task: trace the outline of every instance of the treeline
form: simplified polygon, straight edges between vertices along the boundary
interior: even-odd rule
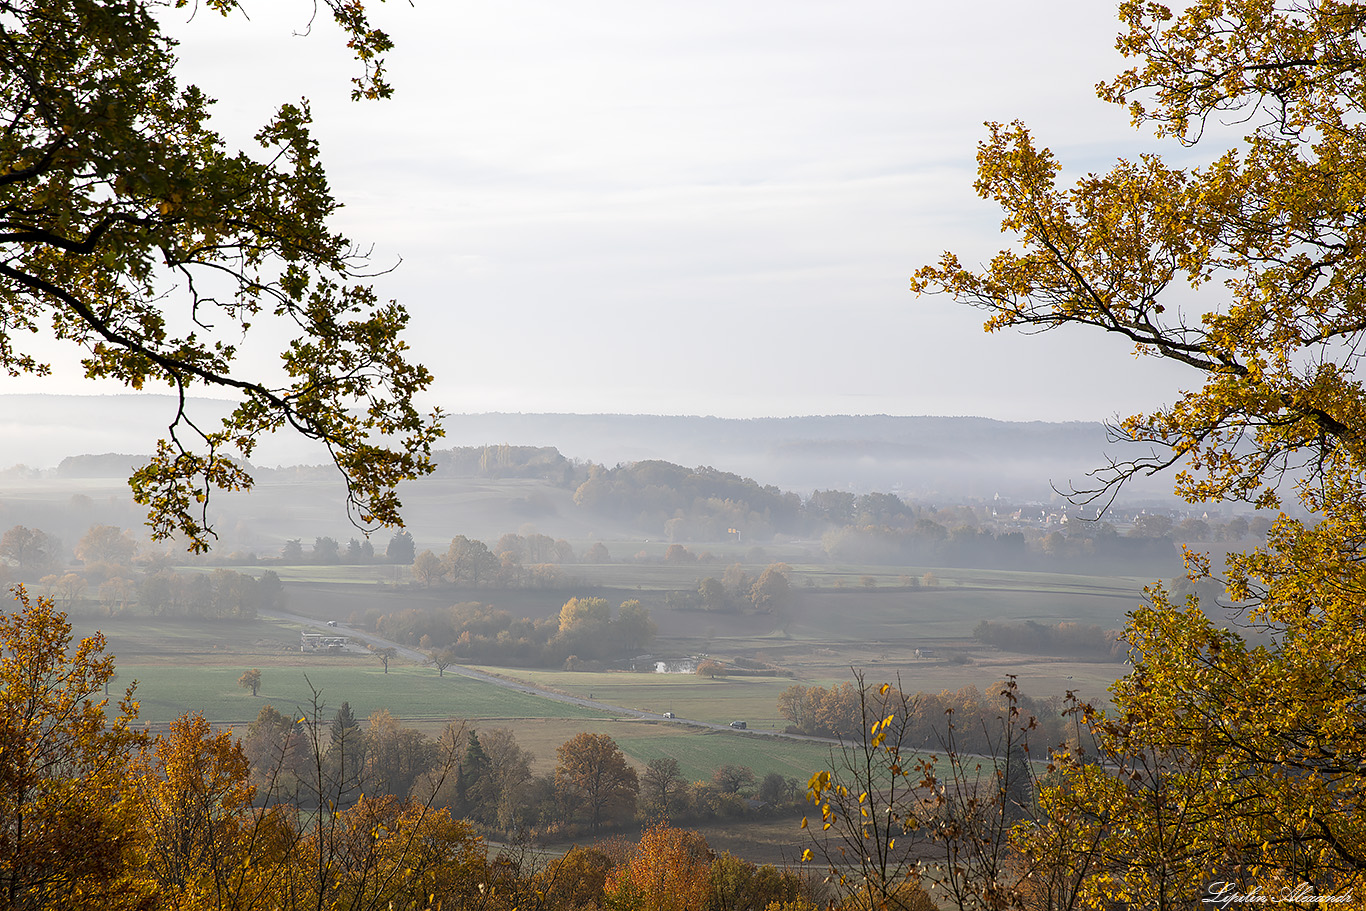
[[[39,579],[39,590],[64,607],[68,612],[112,616],[143,612],[154,617],[223,620],[248,620],[256,618],[260,610],[282,609],[288,601],[282,583],[273,571],[265,570],[259,578],[219,567],[211,572],[179,572],[159,570],[132,579],[116,574],[105,578],[96,572],[50,574]]]
[[[437,739],[431,739],[381,709],[362,724],[345,701],[330,719],[285,716],[269,704],[261,709],[241,742],[250,781],[262,805],[282,804],[312,810],[322,805],[345,809],[368,797],[416,801],[478,824],[483,831],[553,842],[573,835],[663,818],[696,822],[762,813],[792,812],[806,803],[800,782],[771,771],[761,779],[748,766],[728,764],[717,767],[708,781],[687,781],[675,757],[657,758],[638,774],[611,736],[580,732],[557,748],[555,767],[538,776],[532,772],[537,758],[518,744],[512,731],[505,728],[476,729],[463,722],[451,722]]]
[[[337,539],[329,536],[316,536],[310,550],[305,551],[302,539],[290,539],[283,545],[278,558],[262,557],[259,562],[268,563],[273,562],[288,565],[363,565],[379,563],[407,565],[412,563],[415,555],[415,545],[410,533],[401,529],[392,535],[383,554],[379,554],[368,538],[350,538],[344,548]],[[258,562],[254,555],[249,562]]]
[[[1010,717],[1013,707],[1023,719],[1033,719],[1030,737],[1042,756],[1048,748],[1076,740],[1070,723],[1063,715],[1064,702],[1058,697],[1035,699],[1019,693],[1006,697],[1007,684],[1001,682],[984,695],[975,685],[938,693],[899,694],[891,687],[889,700],[907,706],[899,721],[908,733],[903,745],[912,750],[943,751],[951,738],[955,749],[961,753],[992,754],[997,752],[1001,719]],[[787,732],[856,740],[866,735],[869,725],[883,719],[865,717],[866,697],[855,684],[846,683],[831,687],[792,685],[779,694],[777,705],[780,714],[791,722]]]
[[[972,634],[979,642],[1006,650],[1023,653],[1096,659],[1123,660],[1128,656],[1128,643],[1122,640],[1120,630],[1106,630],[1099,626],[1063,621],[1054,626],[1044,625],[1032,620],[1020,622],[982,620],[976,626]]]
[[[0,535],[0,582],[27,582],[62,606],[67,612],[111,616],[140,612],[156,617],[188,617],[210,619],[254,619],[260,610],[281,608],[287,603],[283,585],[275,572],[267,570],[257,577],[224,568],[201,572],[174,572],[154,557],[140,558],[138,541],[128,531],[112,525],[92,524],[74,547],[75,562],[67,563],[61,559],[61,544],[41,530],[15,525]]]
[[[195,617],[211,619],[254,619],[260,610],[282,609],[286,604],[285,590],[276,573],[269,570],[263,571],[259,578],[231,570],[220,568],[208,573],[202,572],[179,573],[162,570],[144,577],[138,587],[139,603],[154,617]]]
[[[419,648],[453,663],[469,662],[528,667],[572,667],[586,670],[596,663],[637,655],[647,650],[656,634],[656,625],[639,601],[627,600],[614,611],[604,598],[576,597],[565,602],[558,617],[537,620],[513,617],[510,613],[477,602],[466,602],[442,609],[409,609],[383,614],[376,611],[352,618],[352,622],[379,633],[388,639]]]
[[[1178,555],[1176,541],[1170,537],[1119,536],[1110,526],[1083,526],[1069,532],[1036,530],[997,530],[964,524],[949,528],[931,519],[921,518],[904,527],[881,525],[850,526],[826,532],[821,541],[826,554],[842,562],[1035,570],[1074,571],[1083,568],[1090,572],[1147,569],[1166,572]]]
[[[559,566],[578,562],[578,556],[570,542],[533,532],[525,536],[511,533],[501,536],[493,549],[480,540],[458,535],[452,539],[444,556],[425,549],[411,562],[414,581],[427,588],[447,583],[462,587],[527,588],[555,588],[573,584],[572,580]],[[605,546],[597,543],[585,551],[584,558],[590,562],[606,562],[609,558]]]
[[[1265,531],[1267,520],[1236,517],[1225,522],[1188,517],[1177,522],[1162,514],[1141,513],[1118,517],[1131,523],[1125,535],[1106,522],[1082,521],[1062,510],[1055,513],[1037,507],[973,508],[964,506],[940,509],[909,503],[892,494],[818,490],[805,497],[709,467],[688,468],[656,459],[609,467],[591,466],[588,477],[575,489],[574,502],[579,508],[625,521],[673,541],[765,541],[779,535],[821,537],[824,551],[841,562],[1030,569],[1167,572],[1176,558],[1180,541],[1238,541]]]
[[[540,479],[562,486],[570,486],[581,482],[587,475],[588,467],[567,460],[555,447],[514,446],[504,444],[461,447],[433,452],[434,477],[513,478]]]
[[[671,606],[675,608],[698,608],[713,612],[734,612],[750,608],[763,612],[774,612],[784,608],[791,594],[790,567],[785,563],[772,563],[754,577],[739,563],[728,566],[720,578],[708,576],[700,580],[694,593],[672,593]]]
[[[732,529],[744,529],[745,537],[760,540],[771,538],[775,533],[796,531],[801,526],[802,508],[800,496],[771,486],[760,486],[748,478],[707,467],[690,469],[660,460],[647,460],[607,469],[596,465],[574,494],[574,504],[586,510],[631,522],[639,528],[663,534],[674,540],[726,541]]]

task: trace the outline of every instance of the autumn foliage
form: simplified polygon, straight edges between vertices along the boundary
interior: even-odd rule
[[[103,636],[87,637],[70,649],[72,637],[66,618],[46,599],[32,601],[21,587],[15,591],[21,610],[0,617],[0,763],[0,900],[7,908],[46,907],[78,897],[91,904],[117,905],[129,887],[125,879],[136,858],[137,802],[126,786],[131,763],[144,741],[128,727],[138,711],[131,686],[117,705],[117,713],[108,717],[102,691],[115,672],[112,657],[103,654]]]
[[[670,827],[665,823],[660,823],[645,832],[628,862],[616,868],[607,879],[604,890],[608,900],[620,906],[637,908],[641,911],[689,911],[703,907],[711,890],[709,878],[712,857],[704,839],[695,833]]]
[[[1222,580],[1232,614],[1154,585],[1124,632],[1134,669],[1114,687],[1111,706],[1077,706],[1096,743],[1054,755],[1052,779],[1039,789],[1040,819],[1015,839],[1030,862],[1052,873],[1043,899],[1055,906],[1185,908],[1210,900],[1210,883],[1233,883],[1233,895],[1318,895],[1359,902],[1366,889],[1366,726],[1363,713],[1366,649],[1361,618],[1366,579],[1366,389],[1357,373],[1366,336],[1366,303],[1360,278],[1366,261],[1361,175],[1366,172],[1365,7],[1346,0],[1200,0],[1172,9],[1157,3],[1121,2],[1118,48],[1133,65],[1097,90],[1161,136],[1208,147],[1233,123],[1241,135],[1196,167],[1179,166],[1151,153],[1061,185],[1062,162],[1021,123],[991,124],[978,150],[977,192],[1000,206],[1013,246],[974,269],[949,252],[912,279],[917,292],[946,292],[985,312],[988,331],[1085,326],[1127,341],[1139,355],[1162,357],[1190,368],[1189,381],[1173,403],[1120,420],[1114,431],[1152,454],[1106,466],[1076,495],[1102,504],[1127,478],[1173,467],[1177,494],[1192,502],[1238,502],[1273,510],[1296,498],[1299,517],[1282,512],[1259,549],[1229,555],[1222,572],[1205,555],[1189,554],[1191,576]]]
[[[329,726],[316,718],[292,719],[266,706],[246,744],[194,713],[182,717],[153,739],[132,731],[138,707],[130,687],[114,711],[100,695],[115,669],[99,635],[73,644],[69,622],[47,599],[32,600],[20,587],[18,612],[0,617],[0,905],[7,909],[95,908],[191,911],[206,909],[485,909],[489,911],[626,908],[703,909],[728,895],[726,907],[736,907],[737,884],[755,894],[797,899],[808,893],[796,878],[731,859],[723,881],[711,878],[712,854],[700,835],[660,825],[617,856],[579,848],[550,863],[512,850],[492,855],[472,822],[455,818],[434,799],[454,786],[472,806],[485,801],[484,816],[497,817],[514,768],[528,765],[508,738],[493,730],[482,740],[458,727],[423,749],[400,749],[407,734],[386,712],[373,717],[365,733],[346,709]],[[610,737],[582,733],[561,747],[557,778],[574,813],[595,827],[634,810],[637,778]],[[417,755],[427,748],[440,753],[419,775],[399,754]],[[274,772],[253,780],[253,754]],[[349,789],[352,764],[363,782],[354,794]]]

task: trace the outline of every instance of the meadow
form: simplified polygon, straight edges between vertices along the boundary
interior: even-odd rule
[[[253,720],[262,707],[268,704],[287,714],[311,715],[315,692],[328,720],[344,700],[360,719],[385,708],[405,723],[428,722],[440,726],[452,718],[486,722],[549,718],[588,719],[604,717],[600,712],[521,693],[447,672],[440,677],[435,669],[394,662],[387,675],[376,661],[333,663],[322,662],[262,665],[262,686],[256,698],[236,683],[247,665],[224,664],[175,666],[166,664],[121,664],[112,691],[136,680],[142,720],[156,724],[169,722],[187,710],[198,711],[214,723],[239,726]]]
[[[645,712],[660,713],[673,712],[677,717],[722,724],[744,719],[750,729],[782,730],[789,723],[780,718],[777,709],[778,694],[794,683],[793,679],[777,677],[730,677],[710,679],[691,674],[544,671],[516,668],[480,667],[485,671],[532,683],[538,686]]]

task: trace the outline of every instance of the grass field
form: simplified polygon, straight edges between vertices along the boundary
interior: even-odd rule
[[[618,742],[624,752],[643,765],[656,758],[669,757],[679,760],[681,773],[690,781],[709,780],[717,767],[727,764],[746,766],[754,770],[758,779],[771,772],[798,779],[804,785],[813,773],[828,766],[830,751],[829,745],[806,742],[695,730],[682,733],[662,731],[622,737]]]
[[[753,728],[780,730],[789,722],[780,719],[776,707],[778,694],[793,683],[792,679],[768,677],[737,677],[712,680],[687,674],[588,673],[486,667],[481,669],[574,695],[654,713],[674,712],[678,717],[725,724],[743,719]]]
[[[738,732],[704,732],[700,729],[673,723],[599,717],[595,719],[530,719],[476,723],[477,728],[509,728],[516,736],[518,744],[536,757],[534,771],[539,774],[553,771],[556,763],[556,748],[581,731],[611,736],[639,771],[655,758],[666,757],[678,759],[682,775],[689,781],[709,780],[714,770],[725,763],[749,766],[760,779],[769,772],[777,772],[805,783],[813,773],[828,766],[829,746],[822,743],[749,735]]]
[[[386,676],[376,662],[363,665],[283,665],[263,667],[260,695],[254,698],[236,683],[246,666],[216,666],[120,665],[116,685],[120,689],[136,678],[142,719],[155,723],[168,722],[188,710],[199,711],[212,721],[238,724],[251,720],[268,703],[285,713],[307,709],[312,703],[312,689],[319,690],[328,717],[346,700],[360,719],[384,708],[404,722],[456,719],[502,720],[555,718],[588,719],[605,717],[598,712],[521,693],[448,673],[442,678],[431,668],[394,665]]]

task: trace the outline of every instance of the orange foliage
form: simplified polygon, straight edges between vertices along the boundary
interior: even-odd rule
[[[70,902],[96,907],[119,907],[133,899],[127,879],[132,871],[136,809],[125,785],[130,756],[142,739],[127,728],[138,712],[131,686],[119,704],[120,713],[111,723],[101,691],[114,674],[113,657],[104,654],[104,636],[86,637],[71,651],[71,625],[47,597],[32,603],[22,586],[13,589],[22,609],[16,614],[0,615],[0,841],[0,905],[9,908],[38,907]]]
[[[635,852],[628,862],[612,871],[607,880],[604,891],[608,900],[644,911],[694,911],[705,906],[711,891],[710,874],[712,855],[703,837],[695,832],[673,828],[661,822],[645,832]]]

